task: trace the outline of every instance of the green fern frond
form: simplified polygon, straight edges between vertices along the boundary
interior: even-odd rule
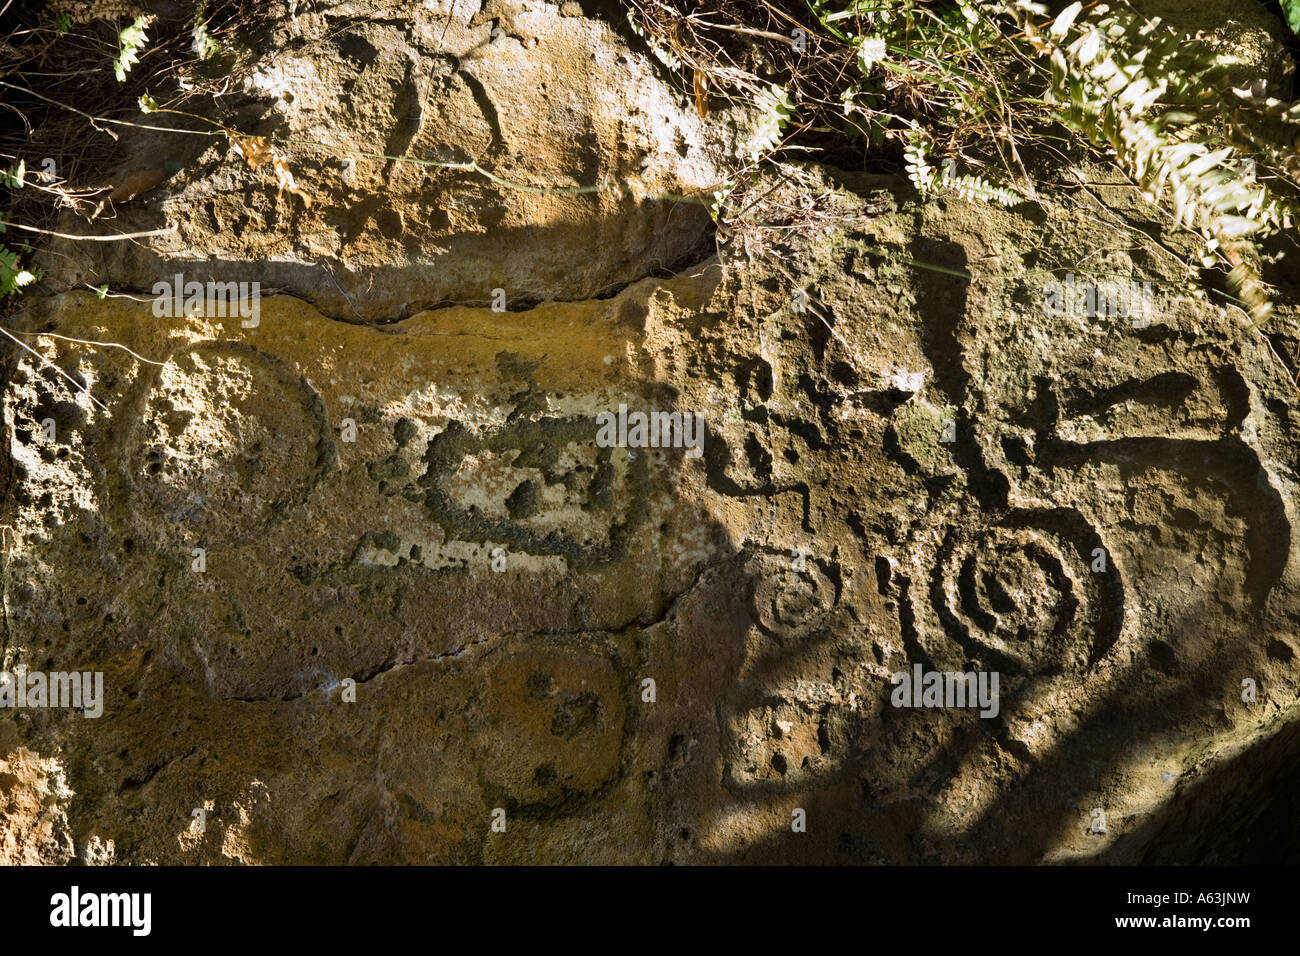
[[[191,34],[191,49],[202,60],[208,59],[218,53],[220,48],[218,43],[211,36],[208,31],[208,20],[204,18],[206,4],[201,2],[195,14]]]
[[[129,71],[139,60],[138,55],[147,42],[146,29],[155,18],[151,15],[136,17],[132,24],[122,30],[119,35],[119,55],[113,62],[114,73],[119,82],[124,82]]]
[[[1130,9],[1099,6],[1085,15],[1081,2],[1072,3],[1045,27],[1030,18],[1042,8],[1022,1],[1008,4],[1035,51],[1049,60],[1049,98],[1064,125],[1099,146],[1110,149],[1151,201],[1169,207],[1179,223],[1199,233],[1204,241],[1202,254],[1209,262],[1219,255],[1231,266],[1229,277],[1257,325],[1267,319],[1271,308],[1257,270],[1249,262],[1254,250],[1252,241],[1290,227],[1296,208],[1292,200],[1274,194],[1251,173],[1248,161],[1263,143],[1247,132],[1251,124],[1223,116],[1223,104],[1240,101],[1223,64],[1212,52],[1168,29],[1159,19],[1147,20]],[[1251,107],[1283,124],[1298,124],[1300,111],[1267,98]],[[1288,163],[1285,151],[1277,148],[1264,156]]]
[[[24,287],[36,281],[41,277],[39,270],[35,272],[22,268],[18,260],[18,253],[0,245],[0,300],[17,293],[21,292]]]
[[[793,115],[794,107],[785,88],[773,84],[756,98],[756,104],[761,111],[758,127],[746,146],[751,159],[756,161],[773,150],[780,141],[784,130]]]
[[[1010,188],[996,185],[978,175],[956,173],[954,164],[937,173],[927,160],[931,144],[929,137],[914,128],[908,135],[904,151],[906,173],[914,186],[924,197],[942,188],[952,189],[964,199],[983,202],[996,202],[1009,207],[1024,202],[1024,197]]]

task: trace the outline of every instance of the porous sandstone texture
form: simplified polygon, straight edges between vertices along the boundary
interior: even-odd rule
[[[301,243],[324,241],[337,196],[309,163],[294,172],[312,207],[214,151],[160,205],[186,236],[93,264],[143,300],[73,291],[35,302],[14,320],[40,335],[9,357],[4,396],[4,667],[104,671],[104,715],[35,708],[0,714],[0,852],[7,861],[108,863],[742,862],[961,863],[1271,860],[1296,851],[1295,816],[1278,811],[1277,774],[1297,750],[1297,392],[1282,363],[1298,342],[1245,329],[1239,316],[1187,294],[1177,263],[1126,226],[1144,215],[1123,186],[1094,188],[1119,214],[1079,191],[1004,211],[942,197],[923,204],[902,180],[810,167],[764,184],[763,228],[735,232],[670,277],[658,263],[695,250],[700,209],[634,198],[569,205],[457,177],[431,185],[426,213],[395,211],[420,191],[419,172],[360,167],[352,202],[375,209],[349,242],[322,251],[348,301],[284,269]],[[360,59],[270,55],[265,75],[297,63],[333,73],[294,86],[285,121],[311,138],[345,134],[329,120],[349,83],[441,84],[407,142],[475,152],[528,140],[559,178],[628,177],[626,144],[607,137],[632,93],[672,104],[658,184],[699,185],[711,169],[688,142],[744,140],[743,122],[699,118],[607,24],[538,3],[451,25],[488,36],[471,75],[424,79],[447,4],[400,22],[334,7],[285,22],[307,44],[340,43]],[[148,289],[158,275],[208,279],[192,257],[211,247],[216,279],[264,279],[296,293],[262,298],[257,325],[212,315],[156,316]],[[515,104],[535,83],[493,90],[493,70],[580,58],[564,30],[593,61],[589,84],[563,107],[596,132],[587,148]],[[596,416],[623,406],[703,415],[705,450],[601,447]],[[998,710],[893,707],[892,674],[924,670],[998,672]],[[1143,317],[1044,310],[1044,287],[1071,272],[1156,290]],[[249,219],[232,231],[209,211],[236,179]],[[1278,329],[1295,319],[1295,287],[1282,288]],[[813,196],[815,224],[783,238]],[[494,132],[475,89],[486,89],[500,119]],[[508,312],[487,308],[493,286],[505,289]],[[458,297],[484,304],[409,309]]]
[[[156,112],[149,123],[186,127],[188,134],[126,132],[121,179],[151,168],[176,174],[139,202],[112,210],[114,232],[175,227],[175,233],[146,243],[54,244],[44,264],[53,283],[145,287],[182,269],[190,280],[254,280],[308,298],[330,313],[350,321],[390,321],[435,304],[490,302],[492,288],[506,288],[516,303],[606,295],[644,275],[678,268],[710,244],[711,222],[705,207],[671,198],[716,188],[744,142],[750,119],[741,109],[717,113],[706,123],[685,103],[649,52],[636,52],[620,35],[616,19],[563,15],[555,4],[506,0],[395,3],[389,0],[335,2],[272,5],[272,26],[223,83],[208,122]],[[250,169],[215,122],[240,134],[292,142],[281,152],[302,196],[266,188],[277,181],[269,161]],[[471,162],[497,177],[455,167]]]

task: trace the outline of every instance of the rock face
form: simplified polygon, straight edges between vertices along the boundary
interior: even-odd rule
[[[102,716],[62,708],[18,707],[0,717],[4,860],[89,863],[712,862],[980,863],[1098,861],[1271,859],[1296,850],[1295,820],[1268,804],[1270,767],[1297,748],[1296,390],[1281,362],[1298,343],[1246,330],[1234,315],[1186,295],[1175,263],[1078,200],[1052,197],[1010,212],[943,198],[922,204],[901,180],[807,168],[803,182],[765,182],[756,226],[672,277],[644,277],[631,248],[694,241],[633,197],[584,237],[589,278],[556,269],[570,299],[512,312],[457,305],[405,315],[405,303],[456,297],[454,282],[382,245],[405,237],[367,223],[358,241],[392,269],[354,304],[373,324],[288,295],[262,297],[256,315],[218,314],[215,300],[169,317],[154,303],[69,291],[22,314],[36,353],[15,351],[5,386],[5,669],[103,672]],[[460,234],[464,289],[504,287],[510,309],[534,287],[485,263],[491,248],[532,249],[513,267],[540,277],[596,211],[519,205],[508,216],[537,217],[522,232],[500,220]],[[702,447],[604,441],[601,430],[619,409],[703,417]],[[896,706],[913,670],[971,674],[985,706]],[[254,250],[302,240],[325,219],[247,233],[213,271],[223,281],[270,275]],[[193,201],[225,171],[186,181],[193,249],[214,241]],[[534,22],[522,15],[482,63],[515,62]],[[485,217],[482,184],[458,181],[438,203]],[[821,229],[782,239],[802,196],[818,196]],[[374,82],[424,76],[375,42]],[[631,53],[605,58],[587,93],[623,83]],[[601,132],[572,174],[622,162]],[[151,252],[190,282],[206,280],[164,239]],[[408,188],[394,172],[393,187],[357,186],[379,208]],[[545,8],[585,38],[608,28]],[[1296,314],[1284,297],[1279,329]]]
[[[706,194],[722,184],[724,165],[742,142],[747,118],[734,109],[702,121],[658,72],[653,58],[633,51],[605,20],[567,15],[555,4],[509,1],[410,4],[397,12],[384,0],[282,8],[261,51],[250,51],[222,111],[206,123],[155,113],[159,123],[180,122],[205,135],[130,132],[120,179],[147,165],[181,169],[138,207],[120,206],[112,228],[119,233],[176,226],[176,233],[145,246],[125,243],[55,245],[43,263],[54,282],[146,289],[181,268],[190,280],[258,281],[310,299],[328,313],[352,321],[387,321],[448,301],[489,305],[493,288],[507,288],[515,307],[552,299],[573,300],[608,294],[645,275],[678,268],[710,243],[711,221],[703,205],[678,198]],[[239,158],[216,123],[245,135],[292,142],[281,154],[302,195],[276,191],[277,176],[268,160],[254,169]],[[492,174],[447,168],[472,161]]]

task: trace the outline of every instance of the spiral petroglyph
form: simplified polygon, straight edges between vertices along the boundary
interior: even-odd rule
[[[800,632],[815,628],[824,621],[837,599],[837,586],[816,561],[797,551],[787,552],[764,552],[753,559],[749,567],[753,575],[751,587],[754,620],[762,630],[773,637],[788,638]]]
[[[1096,535],[1076,512],[1060,511],[1020,511],[980,526],[957,521],[944,530],[940,545],[930,557],[924,587],[917,587],[913,596],[919,645],[935,662],[959,663],[972,658],[1015,674],[1042,675],[1082,670],[1095,663],[1114,641],[1123,615],[1122,586]]]
[[[212,343],[186,350],[169,361],[149,384],[139,419],[124,446],[122,470],[136,511],[156,517],[181,535],[205,546],[238,544],[257,538],[305,498],[336,457],[323,404],[314,389],[281,360],[243,343]]]

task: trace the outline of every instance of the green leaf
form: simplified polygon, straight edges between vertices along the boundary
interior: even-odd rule
[[[1286,16],[1287,22],[1293,32],[1300,33],[1300,0],[1280,0],[1282,8]]]
[[[133,65],[139,62],[138,55],[147,42],[146,29],[150,19],[147,15],[136,18],[131,25],[122,30],[119,35],[119,57],[113,61],[114,73],[119,82],[124,82],[127,74]]]
[[[1064,37],[1082,9],[1082,2],[1074,2],[1061,12],[1050,27],[1049,32],[1051,36],[1058,39]]]
[[[20,188],[24,185],[25,177],[25,160],[20,160],[17,166],[12,169],[6,169],[0,170],[0,183],[9,188],[15,189]]]
[[[210,35],[207,30],[208,21],[202,18],[206,3],[201,3],[196,13],[192,30],[192,50],[200,59],[205,60],[219,53],[219,45]]]
[[[34,272],[20,267],[17,254],[13,251],[0,246],[0,299],[20,292],[22,288],[38,280],[41,276],[40,271]]]

